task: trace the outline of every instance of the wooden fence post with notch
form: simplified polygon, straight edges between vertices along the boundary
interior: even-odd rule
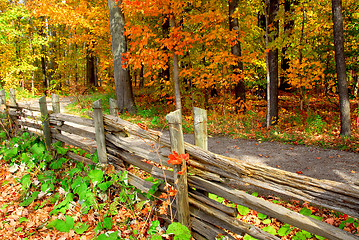
[[[186,161],[183,160],[182,165],[174,165],[173,167],[175,187],[177,191],[176,198],[176,205],[178,216],[178,221],[185,226],[190,227],[190,217],[188,196],[187,169],[181,176],[177,173],[183,169],[186,169]],[[184,142],[182,128],[182,118],[180,109],[170,113],[166,117],[167,122],[168,120],[170,135],[171,147],[171,151],[176,151],[179,155],[185,153]]]
[[[109,98],[109,105],[110,111],[110,115],[117,117],[118,117],[119,111],[118,104],[116,100],[111,98]]]
[[[43,131],[45,140],[45,143],[47,150],[50,150],[51,146],[51,134],[49,122],[49,117],[46,100],[46,96],[44,96],[39,99],[40,110],[41,114],[41,118],[43,127]]]
[[[0,107],[2,104],[6,105],[6,101],[5,90],[3,89],[1,90],[0,91]]]
[[[203,109],[195,107],[193,109],[194,129],[195,145],[205,150],[208,150],[208,145],[207,126],[207,111]]]
[[[16,93],[14,89],[10,89],[10,105],[15,106],[16,106]]]
[[[52,101],[52,107],[53,113],[60,113],[60,107],[59,96],[57,94],[53,94],[51,95]]]
[[[94,112],[93,116],[95,128],[96,141],[98,157],[100,165],[101,164],[106,164],[108,163],[105,139],[104,124],[103,120],[102,103],[101,98],[93,103],[93,112]]]

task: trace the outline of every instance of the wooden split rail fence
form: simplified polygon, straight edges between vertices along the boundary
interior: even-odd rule
[[[175,209],[175,215],[176,219],[190,228],[194,239],[215,239],[219,234],[228,235],[225,230],[242,235],[246,233],[258,239],[279,239],[279,237],[270,234],[257,227],[236,218],[237,214],[236,209],[224,205],[209,198],[207,193],[211,193],[237,204],[242,205],[291,225],[328,239],[359,240],[358,236],[349,233],[326,223],[290,210],[284,207],[246,193],[245,190],[254,188],[258,191],[270,191],[272,195],[279,195],[287,198],[305,201],[320,207],[328,208],[358,218],[359,214],[359,186],[327,180],[320,180],[266,166],[244,161],[239,158],[235,159],[215,154],[207,150],[206,127],[206,111],[198,108],[194,109],[195,145],[184,142],[181,123],[181,114],[178,110],[166,116],[170,132],[170,137],[165,137],[163,133],[149,129],[144,126],[131,123],[118,117],[118,111],[115,100],[110,100],[111,115],[104,115],[102,111],[101,100],[94,102],[93,110],[90,114],[91,119],[60,113],[58,96],[52,94],[52,110],[48,111],[45,97],[40,98],[38,107],[28,106],[16,103],[15,92],[10,91],[10,104],[6,105],[7,112],[16,124],[22,128],[36,129],[41,132],[49,148],[51,142],[59,141],[82,149],[90,153],[98,152],[100,164],[112,164],[121,169],[127,165],[132,165],[150,174],[157,179],[161,179],[175,186],[177,190]],[[180,153],[188,153],[190,158],[187,163],[188,174],[178,175],[177,172],[186,166],[174,166],[167,163],[168,155],[173,151]],[[148,192],[153,184],[129,172],[129,183],[144,192]],[[69,157],[77,161],[93,164],[91,160],[73,153],[69,153]],[[0,103],[6,103],[3,89],[0,93]],[[39,112],[40,118],[33,118],[35,112]],[[159,191],[165,191],[164,185],[160,185]],[[80,139],[91,139],[89,143]],[[229,235],[228,239],[235,239]]]

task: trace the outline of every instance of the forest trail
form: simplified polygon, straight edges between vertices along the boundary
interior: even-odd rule
[[[277,142],[262,142],[254,140],[244,139],[236,139],[226,136],[209,136],[208,143],[208,150],[214,153],[255,163],[262,164],[275,168],[319,179],[325,179],[354,184],[359,186],[359,154],[355,153],[331,149],[326,149],[318,147],[310,147],[302,145],[293,145]],[[60,100],[61,112],[66,113],[66,106],[74,101],[72,97],[65,97]],[[194,138],[193,134],[184,134],[185,141],[194,145]],[[51,100],[48,98],[49,108],[51,110]],[[164,129],[163,134],[168,137],[168,132]],[[27,104],[38,104],[34,101]],[[83,138],[81,141],[85,141]]]

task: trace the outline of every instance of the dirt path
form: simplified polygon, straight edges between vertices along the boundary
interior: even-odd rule
[[[359,185],[359,154],[329,149],[324,149],[316,147],[308,147],[300,145],[292,145],[275,142],[259,142],[254,140],[234,139],[223,136],[214,136],[209,138],[208,146],[208,150],[214,153],[230,157],[237,158],[254,163],[262,164],[276,168],[320,179],[325,179],[356,184]],[[61,112],[66,112],[65,108],[73,99],[69,97],[60,99]],[[194,138],[192,134],[185,134],[185,141],[194,144]],[[169,135],[165,131],[164,135]],[[50,104],[48,109],[51,109]]]

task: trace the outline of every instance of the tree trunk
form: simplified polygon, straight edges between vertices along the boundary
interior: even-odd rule
[[[163,18],[162,30],[163,38],[167,38],[169,37],[170,25],[169,17],[166,15],[164,15]],[[168,60],[165,65],[166,67],[165,69],[161,69],[160,72],[160,80],[165,81],[169,81],[170,79],[170,65]],[[167,47],[165,46],[163,49],[163,51],[167,53],[169,51]],[[161,89],[163,84],[161,81]]]
[[[98,86],[97,83],[96,64],[96,57],[91,49],[93,44],[91,42],[90,45],[87,46],[86,55],[86,71],[87,85],[88,89],[93,89],[93,88]]]
[[[173,57],[174,75],[174,85],[175,97],[176,107],[177,111],[179,108],[181,111],[181,96],[179,80],[179,65],[178,56],[173,49]],[[171,16],[170,21],[172,29],[173,28],[176,26],[174,16]]]
[[[267,128],[270,128],[270,126],[277,124],[278,118],[278,49],[270,49],[267,55],[266,63],[267,67],[267,116],[266,120]],[[266,42],[267,48],[272,48],[269,44],[275,40],[278,36],[278,21],[274,21],[276,16],[279,8],[279,0],[266,0]]]
[[[240,79],[236,84],[234,88],[235,96],[236,100],[235,101],[235,107],[237,111],[246,111],[245,103],[246,99],[245,94],[245,85],[243,79]],[[238,31],[239,27],[238,20],[237,18],[233,18],[232,15],[237,7],[238,7],[238,0],[229,0],[229,25],[230,31]],[[241,46],[239,42],[240,41],[236,41],[235,45],[231,47],[231,53],[237,57],[241,57]],[[236,65],[234,66],[233,67],[233,73],[239,75],[243,70],[243,64],[241,60],[238,60]]]
[[[282,58],[281,65],[282,73],[280,79],[280,84],[279,89],[284,91],[288,90],[291,86],[288,82],[286,71],[288,70],[290,66],[289,63],[289,59],[286,54],[287,48],[287,46],[286,46],[282,48],[282,53],[281,60]],[[292,0],[285,0],[284,5],[285,14],[284,19],[284,32],[285,36],[283,37],[287,38],[291,35],[294,27],[294,20],[293,20],[287,15],[291,16],[293,13],[293,11],[291,7]]]
[[[341,130],[340,135],[345,136],[350,136],[351,134],[350,106],[349,102],[348,93],[348,89],[346,72],[346,68],[344,52],[343,26],[342,5],[342,0],[332,0],[332,5],[333,23],[334,23],[333,27],[334,37],[335,55],[338,84],[340,107]]]
[[[114,65],[114,72],[115,86],[118,104],[119,110],[122,112],[126,111],[133,112],[135,111],[135,106],[130,76],[128,69],[124,68],[126,63],[122,62],[123,58],[122,56],[127,50],[127,40],[124,34],[124,30],[125,22],[124,15],[120,7],[122,0],[118,1],[108,0],[109,13],[110,25],[112,44],[112,49]]]

